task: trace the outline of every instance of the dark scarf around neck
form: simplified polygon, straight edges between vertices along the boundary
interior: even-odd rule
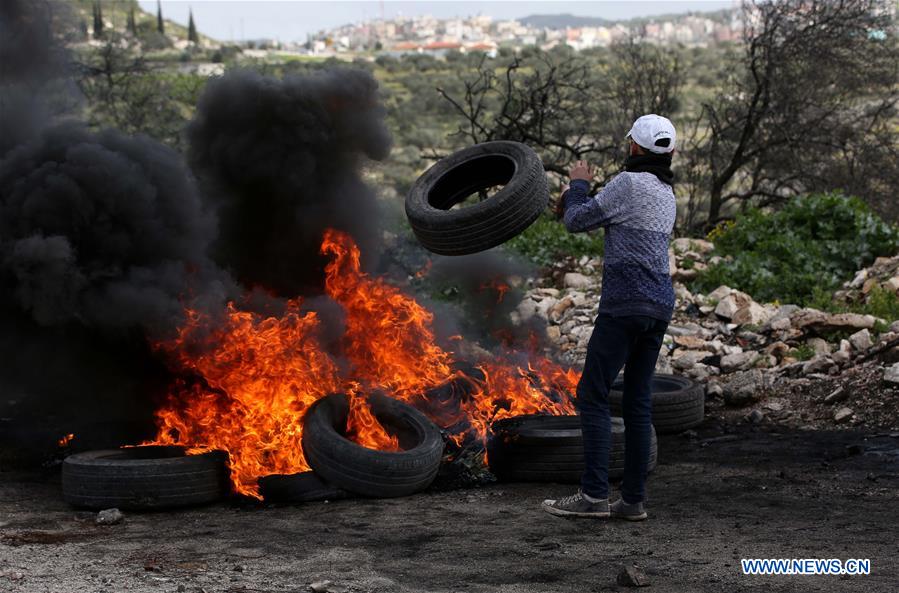
[[[673,186],[674,180],[674,175],[671,169],[672,158],[672,154],[645,154],[643,155],[630,155],[625,162],[625,171],[632,172],[648,172],[654,174],[661,181],[669,185]]]

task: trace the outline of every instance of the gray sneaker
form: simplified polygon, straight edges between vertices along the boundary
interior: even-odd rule
[[[611,517],[615,518],[619,518],[631,521],[641,521],[646,519],[648,515],[645,510],[643,502],[629,504],[620,498],[610,505],[609,509]]]
[[[604,499],[593,502],[587,500],[580,490],[575,494],[564,497],[557,500],[548,499],[543,501],[542,506],[543,510],[555,516],[572,517],[608,518],[610,515],[608,499]]]

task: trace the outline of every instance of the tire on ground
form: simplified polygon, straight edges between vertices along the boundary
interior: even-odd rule
[[[668,374],[656,374],[652,381],[652,418],[653,424],[659,433],[668,433],[681,432],[699,424],[703,421],[705,399],[703,386],[685,377]],[[610,412],[614,415],[620,416],[622,412],[623,388],[623,380],[620,376],[614,383],[609,395]]]
[[[529,415],[500,420],[493,423],[487,446],[490,470],[503,481],[579,483],[584,469],[583,446],[580,419],[576,416],[553,416]],[[612,417],[612,438],[609,465],[609,479],[621,479],[624,471],[624,426],[621,418]],[[652,430],[649,471],[655,468],[658,454],[656,433]]]
[[[348,497],[348,492],[325,482],[313,470],[294,474],[275,474],[261,477],[257,480],[260,494],[266,502],[290,504],[316,501],[344,499]]]
[[[304,454],[309,465],[323,480],[337,487],[362,496],[379,497],[395,497],[409,495],[424,489],[436,478],[445,445],[439,430],[424,414],[407,404],[378,393],[369,396],[372,412],[389,433],[397,436],[402,450],[398,452],[385,452],[365,448],[344,437],[348,411],[348,402],[345,394],[334,394],[316,401],[305,416],[302,441]]]
[[[421,244],[432,252],[444,255],[459,255],[479,252],[501,244],[519,234],[537,219],[548,205],[549,195],[545,172],[539,156],[529,147],[518,142],[494,141],[475,145],[456,152],[439,161],[417,179],[406,198],[405,209],[410,225]],[[471,206],[452,208],[472,194],[497,185],[504,185],[495,194]]]
[[[105,509],[115,507],[126,510],[153,510],[209,503],[221,499],[228,490],[227,452],[213,451],[195,455],[186,455],[183,446],[143,446],[80,453],[67,457],[62,464],[62,487],[64,499],[71,505],[91,509]]]

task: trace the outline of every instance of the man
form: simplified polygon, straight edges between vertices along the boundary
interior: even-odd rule
[[[675,128],[668,119],[651,113],[636,120],[627,136],[631,144],[624,172],[618,174],[593,197],[587,196],[593,172],[586,162],[580,160],[570,170],[570,188],[561,196],[565,226],[571,233],[605,228],[605,249],[601,300],[593,334],[589,340],[584,369],[577,388],[577,405],[582,425],[585,467],[580,490],[571,496],[543,502],[543,509],[554,515],[574,517],[614,517],[640,521],[647,517],[644,507],[645,485],[651,440],[651,381],[661,344],[674,308],[674,294],[669,272],[668,246],[676,215],[671,164],[676,138]],[[623,417],[625,425],[625,467],[620,499],[609,505],[608,469],[611,435],[608,395],[611,385],[624,366]]]

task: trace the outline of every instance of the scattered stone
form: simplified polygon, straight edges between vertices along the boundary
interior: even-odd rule
[[[841,386],[836,389],[825,397],[823,400],[825,404],[831,404],[840,402],[844,400],[848,397],[848,392]]]
[[[529,298],[524,298],[518,305],[516,309],[522,322],[527,322],[535,316],[537,312],[537,303]]]
[[[563,278],[563,284],[569,288],[573,288],[586,289],[594,285],[594,281],[590,278],[580,273],[574,272],[567,272]]]
[[[759,326],[764,324],[773,316],[774,312],[753,301],[736,311],[731,318],[731,322],[741,325],[749,324]]]
[[[676,345],[691,350],[708,350],[709,344],[701,338],[693,335],[677,335],[679,336],[674,336],[673,341]]]
[[[746,420],[752,423],[757,424],[762,422],[765,418],[765,414],[761,410],[754,408],[750,413],[745,416]]]
[[[715,290],[708,294],[706,298],[707,302],[711,302],[718,303],[734,291],[729,287],[722,285],[715,289]]]
[[[327,580],[320,581],[310,584],[308,588],[313,593],[345,593],[348,589],[343,586],[335,584]]]
[[[894,385],[899,385],[899,363],[896,363],[885,369],[883,377],[883,381],[889,384]]]
[[[758,352],[753,351],[744,352],[729,354],[722,357],[720,363],[720,368],[726,373],[749,368],[758,356]]]
[[[117,508],[111,508],[100,511],[97,515],[95,522],[99,525],[113,525],[121,523],[124,519],[124,514]]]
[[[738,407],[754,402],[760,397],[761,393],[767,386],[767,381],[766,377],[762,371],[754,368],[753,370],[743,371],[732,374],[727,382],[723,384],[723,395],[725,404],[729,406]]]
[[[561,337],[561,330],[559,326],[550,325],[546,328],[546,332],[548,339],[554,343],[559,341]]]
[[[650,585],[650,581],[643,572],[633,566],[624,566],[617,575],[617,584],[622,586],[633,587],[642,587]]]
[[[833,418],[835,422],[840,423],[850,419],[853,414],[853,409],[846,407],[840,407],[834,414]]]
[[[719,301],[714,311],[715,315],[728,320],[732,320],[736,313],[740,310],[751,305],[753,302],[750,296],[739,291],[733,291]]]
[[[821,338],[814,337],[806,340],[806,344],[812,348],[817,355],[827,355],[831,354],[831,347],[829,343]]]
[[[873,343],[870,332],[867,328],[865,328],[853,334],[849,337],[849,341],[854,349],[860,352],[864,352],[873,346]]]
[[[833,353],[832,358],[836,363],[843,363],[848,362],[851,358],[851,346],[848,340],[843,339],[840,343],[839,349]]]
[[[710,381],[706,387],[706,398],[718,398],[723,396],[724,391],[720,383],[716,381]]]
[[[675,353],[670,362],[672,367],[679,370],[687,370],[692,368],[698,363],[709,356],[708,351],[682,350],[676,350]]]
[[[828,369],[833,365],[833,361],[829,356],[817,355],[805,363],[802,368],[803,374],[807,375],[825,372]]]
[[[786,316],[771,320],[769,324],[770,329],[777,331],[783,331],[791,329],[792,326],[790,317]]]

